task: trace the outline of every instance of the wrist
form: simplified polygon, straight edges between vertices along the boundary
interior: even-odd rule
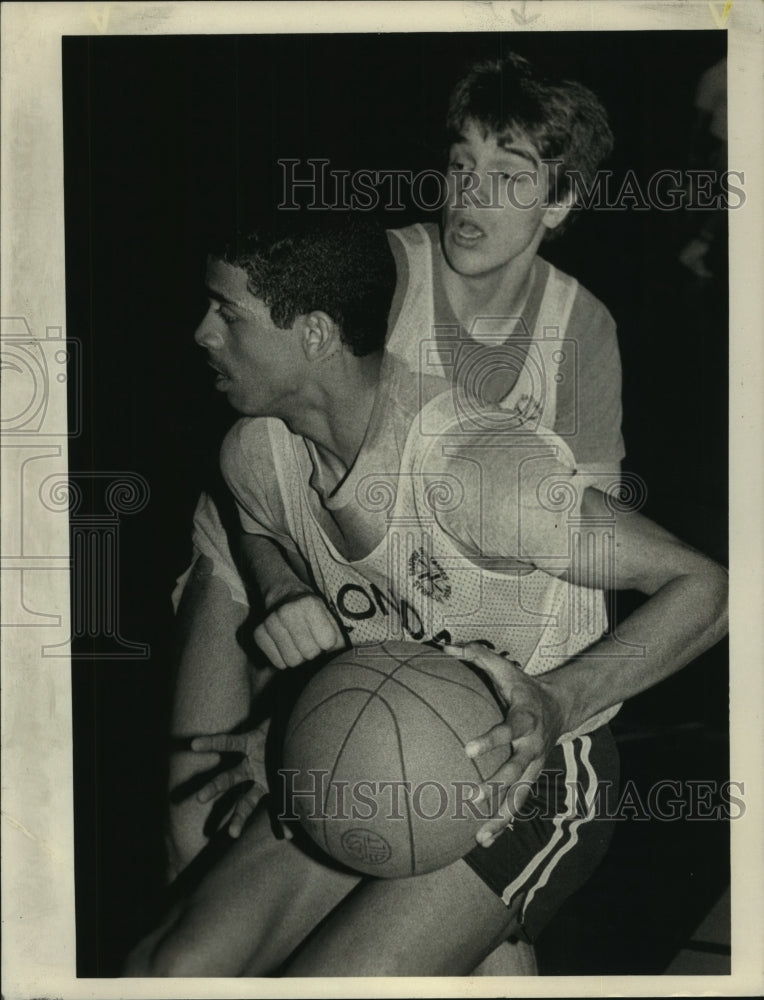
[[[263,589],[262,594],[266,611],[270,612],[275,610],[282,605],[306,596],[313,594],[312,589],[296,579],[288,583],[282,582],[273,584]]]
[[[542,675],[536,678],[551,700],[556,726],[559,730],[560,735],[573,731],[583,720],[579,718],[580,710],[576,696],[575,688],[567,682],[565,675],[558,669]]]

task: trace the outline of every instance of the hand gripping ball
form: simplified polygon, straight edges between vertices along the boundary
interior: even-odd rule
[[[476,846],[475,833],[488,816],[487,803],[474,803],[478,788],[507,759],[504,747],[470,760],[463,746],[501,722],[504,717],[490,688],[472,668],[441,652],[415,643],[389,642],[376,646],[355,648],[336,657],[311,680],[298,699],[287,725],[282,763],[291,807],[312,839],[334,859],[365,874],[395,878],[430,872],[451,863]]]

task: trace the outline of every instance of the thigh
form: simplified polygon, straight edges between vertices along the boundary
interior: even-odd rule
[[[205,556],[199,556],[186,583],[178,613],[178,661],[172,713],[172,750],[169,763],[169,846],[171,872],[176,875],[205,847],[216,823],[210,821],[211,805],[199,803],[196,793],[218,766],[220,759],[216,753],[193,753],[186,745],[196,735],[233,731],[244,726],[251,713],[252,696],[257,682],[267,671],[252,666],[237,637],[249,614],[249,608],[233,600],[227,584],[213,574],[213,563]]]
[[[425,976],[468,975],[506,935],[513,921],[516,906],[508,908],[462,860],[435,872],[407,879],[365,880],[337,907],[287,965],[284,976]]]
[[[192,891],[169,913],[163,924],[139,944],[127,961],[126,976],[213,976],[268,975],[276,971],[313,928],[357,885],[361,877],[327,866],[301,849],[295,842],[275,838],[271,830],[271,822],[266,810],[260,809],[244,832]]]

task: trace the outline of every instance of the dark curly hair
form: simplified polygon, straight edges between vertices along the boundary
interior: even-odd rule
[[[301,213],[282,213],[276,221],[260,226],[213,255],[247,272],[249,291],[269,307],[272,321],[278,328],[287,329],[299,315],[318,310],[327,313],[340,328],[342,340],[357,357],[383,349],[387,328],[387,319],[395,289],[396,273],[393,255],[384,228],[367,217],[335,212],[305,214]]]
[[[451,95],[447,118],[448,143],[455,142],[470,119],[483,127],[485,134],[493,134],[499,138],[522,135],[532,143],[543,160],[556,161],[559,165],[550,172],[549,198],[553,201],[560,200],[571,190],[571,171],[578,175],[588,188],[593,182],[597,168],[612,152],[613,138],[605,109],[595,94],[576,81],[548,79],[538,74],[529,61],[514,53],[510,53],[501,60],[488,60],[477,63],[456,84]]]

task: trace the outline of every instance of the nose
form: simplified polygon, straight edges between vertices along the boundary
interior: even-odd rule
[[[493,179],[490,171],[465,170],[453,176],[452,182],[454,185],[449,196],[449,202],[448,207],[453,210],[490,207],[492,203],[493,192],[492,187]]]
[[[488,169],[480,172],[477,176],[477,186],[475,192],[477,207],[490,207],[496,203],[497,183],[500,176],[497,172]]]
[[[212,314],[212,310],[208,310],[195,332],[194,337],[195,342],[201,347],[208,349],[223,346],[223,338],[216,322]]]

